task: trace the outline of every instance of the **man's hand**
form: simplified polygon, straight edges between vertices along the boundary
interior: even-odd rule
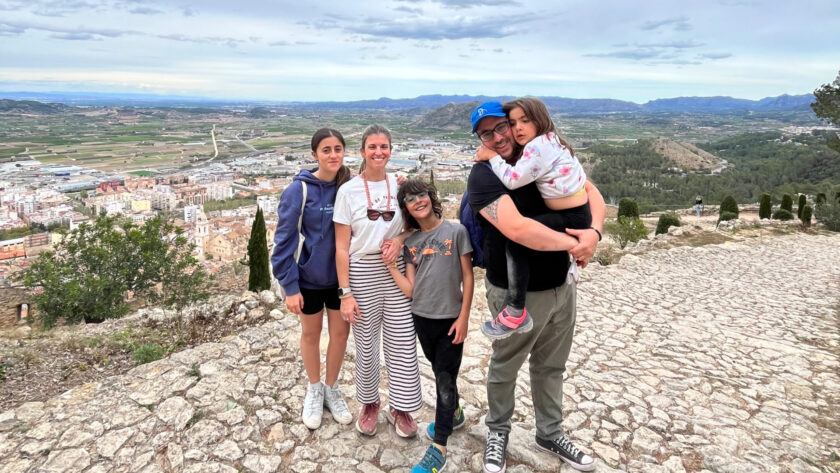
[[[473,160],[477,162],[480,161],[488,161],[499,154],[494,151],[490,150],[487,146],[481,145],[478,149],[476,153],[476,158]]]
[[[592,229],[566,229],[566,233],[577,238],[580,242],[568,251],[575,260],[584,260],[588,262],[594,255],[598,242],[598,234]]]

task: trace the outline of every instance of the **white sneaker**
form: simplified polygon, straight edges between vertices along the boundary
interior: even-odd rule
[[[316,384],[310,384],[305,397],[302,415],[301,417],[304,425],[310,429],[316,429],[321,425],[324,401],[324,385],[320,382]]]
[[[324,389],[325,393],[324,404],[331,413],[336,422],[344,425],[351,424],[353,417],[338,387],[338,383],[337,382],[331,387],[325,385]]]

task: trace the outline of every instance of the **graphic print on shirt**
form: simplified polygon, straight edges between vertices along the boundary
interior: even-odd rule
[[[408,250],[412,258],[412,264],[419,266],[421,263],[423,257],[430,257],[435,255],[452,256],[452,246],[453,242],[451,239],[447,239],[442,242],[436,238],[433,238],[422,243],[422,249],[415,246],[409,247]]]

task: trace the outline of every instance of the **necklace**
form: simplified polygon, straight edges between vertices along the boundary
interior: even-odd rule
[[[368,206],[369,209],[372,208],[372,203],[371,199],[367,180],[364,171],[361,175],[364,184]],[[391,211],[390,202],[391,204],[390,185],[389,180],[386,173],[385,179],[386,183],[387,201],[387,207],[386,211]]]

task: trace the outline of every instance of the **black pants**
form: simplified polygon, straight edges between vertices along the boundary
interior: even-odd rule
[[[453,344],[455,332],[450,337],[447,333],[456,319],[430,319],[413,315],[416,333],[424,354],[431,364],[436,380],[436,391],[437,395],[435,421],[435,434],[433,442],[446,447],[448,438],[452,432],[454,415],[459,405],[459,399],[456,381],[462,360],[463,344]]]
[[[530,277],[530,270],[527,255],[531,250],[523,246],[508,240],[506,247],[508,282],[506,305],[522,310],[525,306],[525,299]],[[560,211],[552,211],[530,217],[555,231],[564,232],[567,228],[576,229],[583,229],[590,228],[592,219],[589,202],[581,206]],[[563,269],[558,267],[558,271]]]

